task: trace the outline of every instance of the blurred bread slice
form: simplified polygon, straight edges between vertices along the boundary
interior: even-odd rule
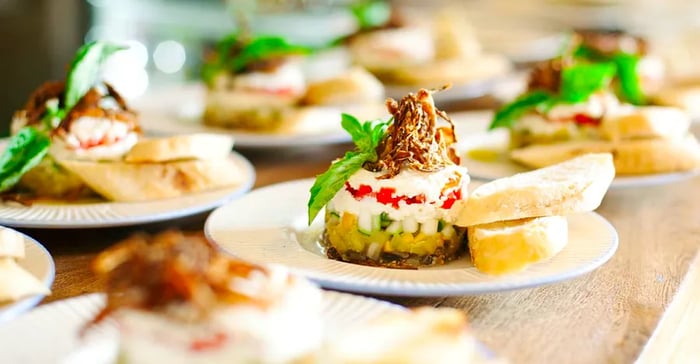
[[[585,155],[548,167],[495,180],[479,186],[472,192],[460,211],[456,223],[460,226],[471,226],[500,221],[546,216],[564,215],[595,210],[599,206],[614,177],[615,173],[611,155],[607,153]]]
[[[354,67],[337,76],[309,84],[302,100],[304,104],[313,105],[345,105],[349,104],[384,103],[384,88],[380,81],[373,75],[364,69],[359,67]]]
[[[4,257],[0,259],[0,302],[14,301],[26,297],[38,294],[47,295],[51,291],[38,279],[21,267],[17,263],[13,258]]]
[[[693,135],[688,134],[680,138],[672,139],[659,138],[617,141],[597,141],[593,140],[573,141],[559,143],[531,145],[523,148],[515,149],[510,152],[511,159],[526,166],[533,168],[540,168],[564,161],[586,153],[612,153],[613,161],[618,175],[632,175],[675,172],[700,169],[700,145]]]
[[[600,128],[601,133],[605,139],[616,141],[617,140],[651,138],[677,138],[687,134],[691,121],[689,116],[682,110],[674,107],[654,106],[645,106],[643,107],[635,107],[626,113],[618,114],[614,114],[603,119]]]
[[[23,237],[19,234],[9,229],[4,228],[0,227],[0,258],[10,257],[13,258],[21,259],[25,257],[25,248],[24,241]]]
[[[79,176],[90,187],[108,200],[128,202],[170,198],[203,191],[236,185],[242,181],[243,176],[238,166],[234,160],[228,157],[216,159],[179,161],[164,163],[136,163],[114,162],[100,162],[69,160],[58,160],[59,164]]]
[[[330,339],[326,349],[326,354],[321,362],[344,364],[417,364],[430,363],[453,364],[474,363],[477,358],[476,342],[468,327],[466,315],[459,310],[447,308],[419,308],[409,311],[388,312],[369,322],[357,325]]]
[[[231,151],[234,143],[233,138],[229,136],[217,134],[191,134],[187,135],[181,135],[159,138],[147,138],[139,140],[125,156],[125,161],[134,163],[153,162],[163,162],[193,159],[218,159],[227,157]]]
[[[388,83],[404,85],[411,85],[429,88],[437,88],[449,83],[456,85],[465,84],[471,82],[488,80],[495,77],[505,75],[511,68],[510,62],[503,56],[492,54],[484,54],[478,57],[468,59],[456,58],[435,60],[429,63],[397,67],[381,76],[384,81]]]
[[[517,220],[496,222],[468,227],[468,242],[471,260],[478,270],[488,274],[499,275],[517,272],[522,270],[532,264],[546,260],[558,254],[568,243],[568,226],[566,216],[548,216]]]
[[[662,89],[652,96],[652,101],[660,105],[677,107],[685,111],[693,117],[700,117],[700,81],[696,80],[694,84],[684,85],[676,85],[667,87]]]

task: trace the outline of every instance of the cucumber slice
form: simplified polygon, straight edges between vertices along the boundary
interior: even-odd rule
[[[446,225],[447,224],[444,220],[440,219],[439,221],[438,219],[438,224],[437,231],[440,232],[441,232]]]
[[[399,234],[403,231],[402,227],[402,223],[399,221],[395,221],[388,225],[385,231],[390,234],[394,235]]]
[[[372,215],[371,218],[371,225],[372,231],[378,231],[382,229],[382,224],[381,215]]]
[[[438,220],[436,219],[430,219],[422,223],[421,228],[421,232],[426,235],[433,235],[437,233],[438,227]]]
[[[381,228],[384,229],[388,227],[393,221],[386,212],[382,212],[380,215],[381,224]]]
[[[359,214],[358,219],[358,230],[363,233],[369,236],[372,232],[373,222],[373,216],[370,214]]]
[[[402,222],[403,228],[404,231],[408,233],[414,233],[418,231],[419,225],[415,218],[414,218],[410,216],[405,218]]]

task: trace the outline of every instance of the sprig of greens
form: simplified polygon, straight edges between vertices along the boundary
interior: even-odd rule
[[[491,130],[502,127],[508,128],[512,127],[515,122],[528,112],[535,111],[545,112],[558,100],[556,96],[546,91],[536,90],[522,95],[512,102],[505,105],[496,111],[488,130]]]
[[[310,191],[310,198],[308,202],[308,223],[310,224],[322,209],[337,193],[344,186],[345,182],[367,162],[376,162],[377,156],[376,149],[386,133],[386,129],[393,119],[384,121],[378,120],[361,122],[353,116],[346,114],[342,114],[341,125],[351,136],[357,150],[347,152],[344,157],[333,162],[327,171],[317,177]]]
[[[217,43],[216,50],[216,58],[213,62],[207,63],[203,67],[202,72],[202,76],[206,83],[210,83],[217,74],[224,70],[236,73],[243,71],[249,65],[254,62],[274,57],[296,54],[307,54],[313,50],[309,47],[289,43],[285,38],[278,36],[260,36],[249,40],[241,39],[240,35],[234,33],[226,36]]]
[[[608,87],[615,75],[616,69],[614,65],[610,63],[580,63],[563,69],[561,75],[560,96],[563,102],[575,103],[585,101],[595,92]]]
[[[5,192],[14,186],[25,173],[40,163],[49,150],[50,139],[47,134],[32,127],[24,127],[16,134],[11,138],[7,147],[0,156],[0,192]]]
[[[620,82],[619,86],[621,95],[626,101],[636,105],[641,105],[646,103],[646,96],[643,92],[637,69],[640,58],[635,55],[623,53],[620,53],[613,56],[612,60],[617,68],[617,75]]]
[[[68,111],[94,86],[98,79],[101,66],[108,57],[118,51],[126,49],[126,47],[107,42],[97,41],[83,45],[77,52],[72,62],[67,76],[66,83],[65,96],[63,102],[63,109]]]

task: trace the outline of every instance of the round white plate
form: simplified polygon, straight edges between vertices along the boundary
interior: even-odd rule
[[[342,143],[351,141],[350,135],[341,128],[340,121],[340,113],[333,109],[326,109],[318,108],[315,112],[325,115],[331,120],[337,119],[338,123],[328,122],[324,127],[294,134],[281,134],[248,132],[207,126],[203,124],[201,117],[204,108],[205,90],[204,86],[200,84],[190,84],[151,93],[134,103],[134,108],[140,112],[142,129],[147,133],[164,135],[198,133],[216,133],[234,136],[236,147],[253,148],[293,147]]]
[[[0,342],[2,342],[2,363],[40,364],[49,363],[79,364],[114,363],[118,348],[118,332],[112,324],[99,325],[81,340],[79,333],[86,323],[90,321],[104,304],[104,296],[100,294],[91,294],[64,300],[41,306],[26,314],[0,327]],[[361,323],[390,311],[402,310],[400,306],[377,300],[335,292],[323,292],[322,318],[326,323],[326,334],[332,335],[352,325]]]
[[[147,223],[185,217],[213,209],[233,199],[242,195],[251,189],[255,180],[255,170],[249,161],[236,152],[232,152],[231,157],[239,167],[243,175],[243,180],[239,185],[173,198],[140,202],[88,202],[72,203],[50,202],[37,202],[28,207],[11,202],[0,203],[0,225],[30,228],[46,228],[61,229],[105,227],[111,227]]]
[[[507,147],[509,140],[508,132],[504,129],[492,131],[458,135],[458,152],[461,157],[461,164],[467,167],[472,178],[490,181],[496,179],[511,176],[518,173],[527,172],[529,169],[510,160],[507,154]],[[697,176],[700,171],[693,171],[670,173],[664,173],[635,176],[616,176],[612,183],[610,188],[625,188],[658,185],[680,181]],[[470,150],[488,151],[489,158],[482,160],[470,158]],[[490,158],[492,153],[494,159]]]
[[[238,200],[229,203],[215,210],[209,217],[205,225],[205,232],[208,238],[236,257],[261,264],[272,263],[284,265],[293,271],[317,282],[326,288],[382,295],[411,296],[436,296],[476,294],[532,287],[569,279],[591,271],[606,262],[614,253],[618,244],[617,233],[608,221],[593,212],[569,217],[569,243],[563,251],[551,260],[537,264],[520,273],[498,277],[488,276],[477,271],[466,256],[443,266],[412,270],[391,269],[358,265],[327,259],[318,242],[323,226],[323,212],[311,225],[307,226],[307,201],[313,180],[307,179],[279,184],[256,190]]]
[[[36,277],[48,287],[52,286],[55,276],[55,267],[54,262],[50,254],[40,243],[28,236],[8,228],[0,227],[0,229],[9,229],[15,234],[21,235],[24,241],[25,249],[25,257],[18,260],[18,264],[31,274]],[[44,295],[36,295],[28,297],[9,303],[0,303],[0,323],[4,323],[35,306],[44,298]]]

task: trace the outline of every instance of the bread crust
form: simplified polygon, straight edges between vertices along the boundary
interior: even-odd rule
[[[230,152],[233,147],[234,142],[232,137],[226,135],[216,134],[189,134],[158,138],[147,138],[139,140],[125,156],[125,161],[132,163],[151,163],[193,159],[212,159],[225,158]]]
[[[609,153],[598,153],[585,155],[548,167],[503,178],[486,183],[476,188],[470,195],[457,217],[456,226],[471,226],[500,221],[546,216],[566,215],[594,210],[599,206],[615,175],[612,157]]]
[[[501,221],[487,224],[468,227],[468,243],[471,261],[478,270],[487,274],[496,275],[514,273],[524,269],[532,264],[546,260],[558,254],[568,243],[568,225],[566,217],[560,216],[548,216],[509,221]]]

